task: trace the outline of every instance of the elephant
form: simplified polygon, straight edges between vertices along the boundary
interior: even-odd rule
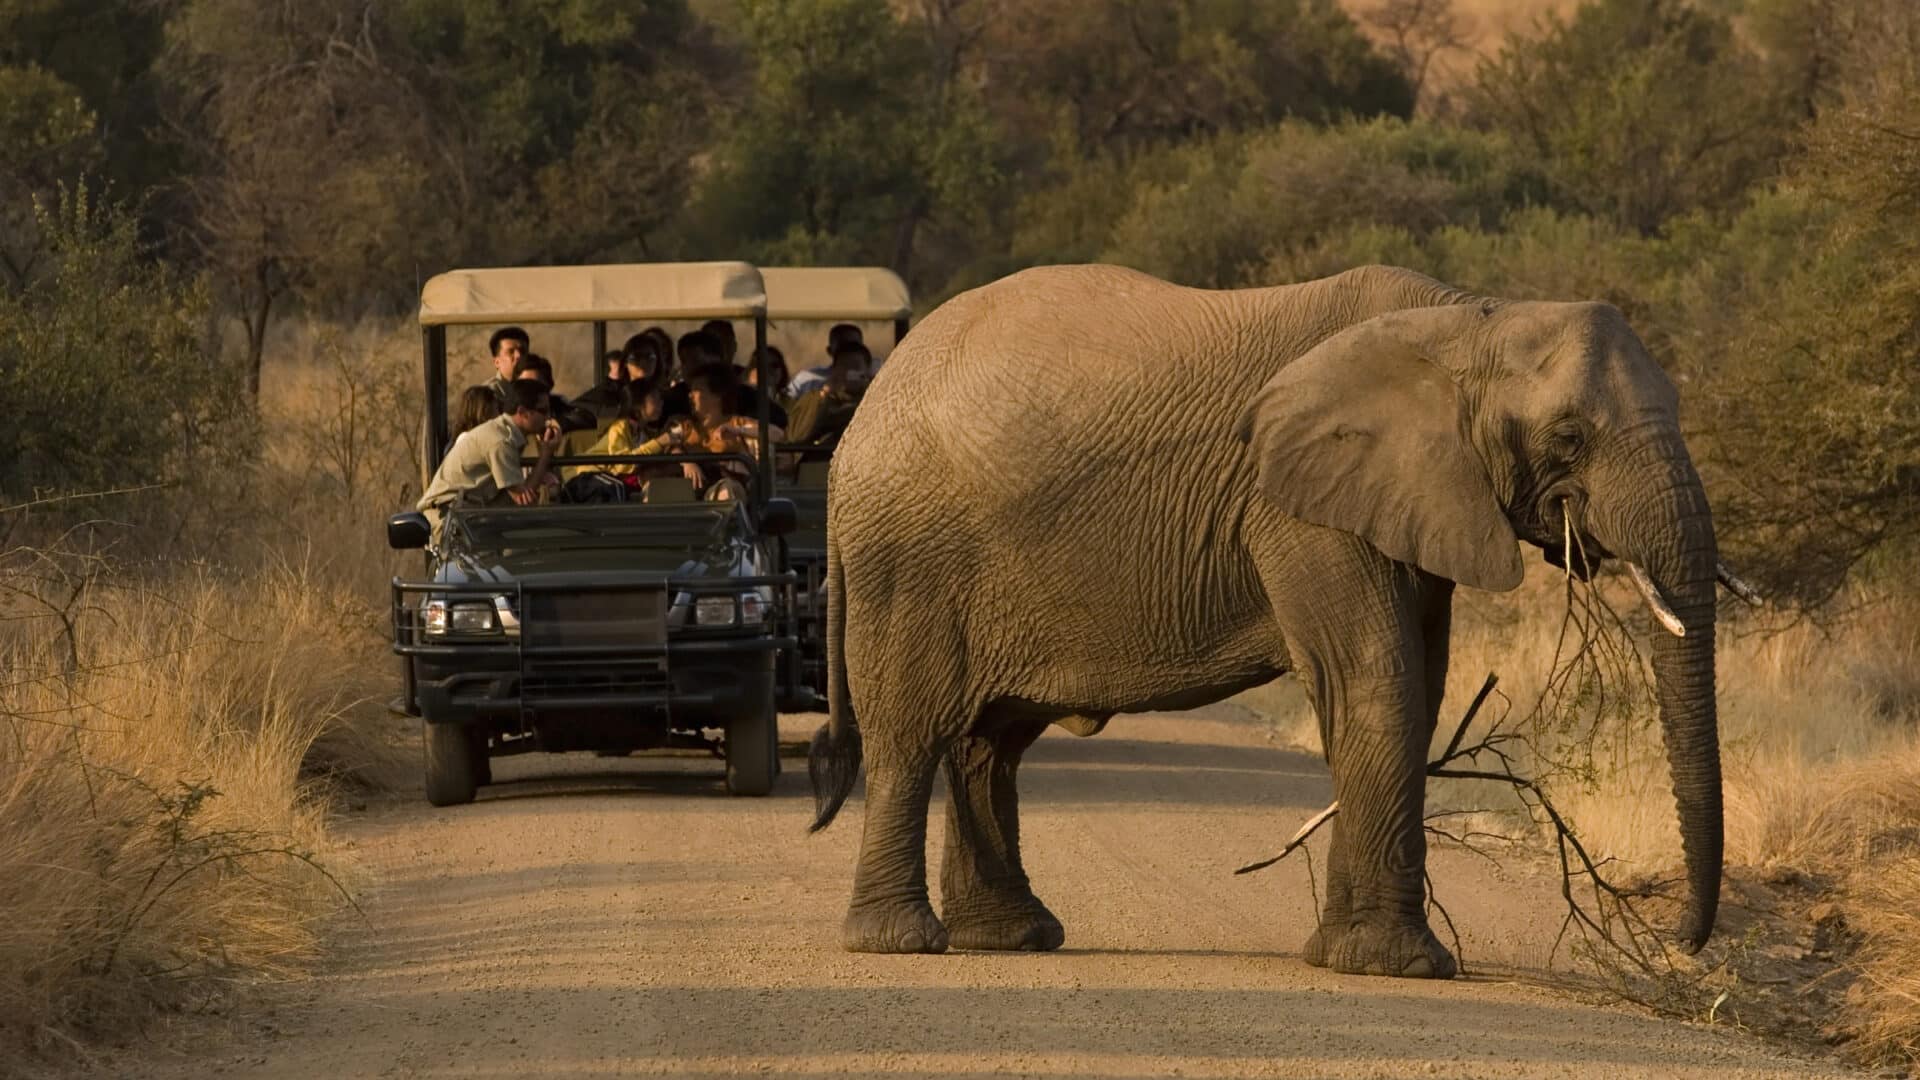
[[[1201,291],[1114,266],[1035,267],[954,297],[915,326],[875,379],[831,462],[826,576],[829,716],[809,748],[816,831],[831,822],[866,766],[865,822],[842,944],[852,951],[1049,950],[1063,945],[1063,926],[1033,892],[1020,855],[1016,776],[1022,756],[1050,724],[1093,735],[1116,713],[1193,708],[1293,672],[1314,706],[1340,812],[1332,824],[1323,912],[1302,958],[1342,973],[1447,979],[1457,966],[1424,917],[1424,770],[1445,682],[1454,587],[1509,591],[1523,580],[1522,541],[1586,575],[1608,558],[1630,568],[1654,616],[1651,658],[1683,845],[1687,896],[1676,939],[1695,952],[1713,930],[1721,874],[1722,814],[1714,671],[1716,580],[1726,581],[1705,491],[1679,430],[1677,391],[1618,309],[1603,303],[1517,301],[1477,296],[1406,269],[1367,266],[1319,280],[1259,289]],[[943,765],[951,796],[938,916],[929,901],[925,847],[931,785]]]

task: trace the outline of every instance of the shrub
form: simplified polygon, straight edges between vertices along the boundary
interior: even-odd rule
[[[1287,260],[1349,230],[1374,229],[1378,238],[1396,229],[1416,238],[1448,226],[1477,226],[1497,222],[1507,203],[1526,200],[1539,185],[1517,164],[1500,138],[1420,122],[1380,119],[1322,129],[1292,122],[1242,141],[1230,140],[1183,149],[1153,178],[1136,177],[1131,205],[1115,226],[1103,257],[1192,285],[1227,287],[1267,280],[1269,262]]]
[[[1509,37],[1496,58],[1482,65],[1468,94],[1470,119],[1488,129],[1514,133],[1542,162],[1555,195],[1568,206],[1603,217],[1627,229],[1650,234],[1671,217],[1698,208],[1730,209],[1739,205],[1749,187],[1773,174],[1794,119],[1787,97],[1775,86],[1760,58],[1737,37],[1730,20],[1685,0],[1597,0],[1581,5],[1569,22],[1550,15],[1542,35]]]
[[[9,403],[9,422],[0,426],[0,501],[20,501],[37,491],[100,489],[174,481],[248,444],[247,409],[235,407],[239,372],[214,357],[208,347],[208,298],[202,284],[166,266],[143,260],[132,216],[79,185],[38,209],[49,257],[22,290],[0,290],[0,399]]]

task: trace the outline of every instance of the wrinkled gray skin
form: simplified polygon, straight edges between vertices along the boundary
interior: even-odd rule
[[[1566,512],[1587,564],[1612,556],[1643,566],[1687,631],[1682,638],[1653,627],[1653,658],[1691,890],[1680,941],[1696,949],[1712,931],[1723,841],[1714,691],[1715,537],[1702,487],[1678,431],[1676,391],[1616,309],[1602,304],[1486,301],[1408,271],[1373,266],[1301,285],[1246,291],[1193,291],[1116,267],[1032,269],[953,299],[920,323],[880,373],[833,461],[829,534],[831,722],[814,737],[815,829],[831,821],[866,758],[865,832],[843,942],[849,950],[1054,949],[1064,930],[1031,890],[1020,860],[1015,779],[1021,756],[1050,723],[1091,735],[1114,713],[1198,706],[1293,671],[1311,693],[1342,812],[1332,824],[1328,898],[1305,959],[1343,972],[1447,978],[1457,967],[1423,916],[1424,764],[1444,688],[1454,583],[1506,591],[1522,580],[1519,538],[1559,554]],[[942,767],[952,790],[939,916],[929,904],[924,849],[930,786]]]

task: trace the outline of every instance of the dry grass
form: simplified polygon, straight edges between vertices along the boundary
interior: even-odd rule
[[[15,546],[0,551],[0,838],[0,1061],[83,1057],[95,1041],[126,1039],[162,1015],[220,1004],[250,985],[295,976],[317,952],[322,921],[347,905],[354,866],[329,843],[325,814],[333,791],[394,785],[409,775],[398,724],[383,707],[398,681],[386,645],[385,579],[404,562],[385,548],[381,520],[409,497],[418,340],[389,326],[284,335],[269,358],[263,462],[154,499],[89,502],[102,519],[55,538],[43,524],[0,517]]]
[[[1737,616],[1721,624],[1718,682],[1729,873],[1748,881],[1797,881],[1834,912],[1815,919],[1843,922],[1850,947],[1836,957],[1855,981],[1843,1012],[1815,1022],[1853,1041],[1861,1057],[1914,1056],[1920,1047],[1920,855],[1920,597],[1904,594],[1852,596],[1855,613],[1824,630],[1811,624],[1767,627]],[[1582,740],[1548,722],[1534,727],[1545,758],[1562,764],[1593,754],[1590,773],[1560,773],[1552,796],[1595,857],[1613,858],[1616,880],[1672,876],[1680,855],[1666,760],[1650,707],[1605,723],[1596,737]],[[1537,568],[1523,588],[1505,597],[1461,590],[1457,598],[1447,705],[1438,738],[1443,741],[1488,671],[1497,672],[1516,719],[1531,711],[1550,670],[1564,601],[1560,579]],[[1484,809],[1470,827],[1522,839],[1546,837],[1540,825],[1520,814],[1511,793],[1484,782],[1436,781],[1429,786],[1430,809]],[[1318,753],[1318,724],[1299,687],[1286,679],[1237,699],[1269,718],[1276,740]],[[1616,609],[1639,621],[1630,589],[1607,583],[1601,589]],[[1497,697],[1481,714],[1484,721],[1503,706]]]
[[[236,985],[288,975],[315,953],[317,920],[341,906],[344,866],[327,847],[323,799],[332,782],[366,778],[382,759],[368,734],[380,726],[365,665],[368,630],[357,611],[343,607],[298,566],[233,578],[188,570],[156,587],[122,588],[98,580],[81,594],[72,642],[57,620],[15,606],[0,655],[0,835],[0,1037],[8,1057],[23,1048],[56,1049],[92,1034],[126,1035],[154,1012],[215,1000]],[[16,550],[6,584],[21,584],[29,558]]]

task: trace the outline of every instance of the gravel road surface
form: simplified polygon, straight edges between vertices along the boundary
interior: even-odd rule
[[[811,838],[804,761],[790,757],[773,797],[729,799],[711,757],[525,757],[495,762],[497,785],[472,806],[434,811],[417,796],[376,803],[341,826],[375,880],[317,980],[277,995],[272,1011],[183,1054],[147,1055],[114,1071],[144,1077],[595,1077],[651,1075],[1162,1077],[1746,1077],[1850,1075],[1830,1064],[1796,1058],[1749,1037],[1591,1005],[1537,985],[1559,915],[1554,881],[1529,871],[1508,875],[1471,856],[1435,852],[1431,871],[1460,931],[1472,976],[1444,984],[1340,976],[1307,967],[1296,956],[1313,923],[1306,864],[1298,855],[1263,873],[1234,878],[1233,867],[1266,855],[1330,799],[1327,771],[1316,758],[1273,746],[1240,709],[1228,704],[1181,715],[1122,716],[1092,740],[1052,731],[1031,751],[1022,775],[1025,851],[1036,889],[1066,925],[1066,949],[1046,955],[853,956],[837,945],[862,823],[858,793],[832,829]],[[802,740],[819,718],[787,720],[782,739]]]

